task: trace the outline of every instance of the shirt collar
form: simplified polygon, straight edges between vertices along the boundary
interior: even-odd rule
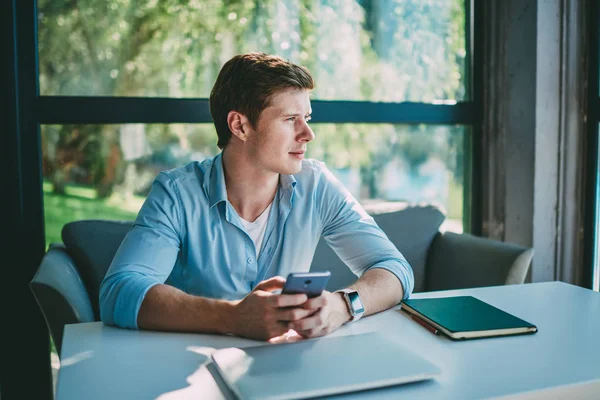
[[[223,201],[227,201],[227,195],[222,158],[222,151],[218,155],[213,158],[211,171],[209,175],[208,189],[209,203],[210,208]],[[293,175],[286,175],[280,174],[280,182],[281,188],[285,193],[294,191],[297,181]]]
[[[209,203],[210,209],[216,204],[227,200],[227,196],[224,173],[222,161],[222,153],[220,153],[213,158],[211,171],[209,175],[209,183],[208,187]]]
[[[292,175],[286,175],[280,174],[280,183],[281,187],[284,191],[287,190],[291,190],[293,191],[297,183],[295,177]]]

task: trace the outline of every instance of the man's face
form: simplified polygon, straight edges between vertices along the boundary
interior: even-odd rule
[[[256,162],[258,167],[270,172],[281,174],[292,174],[300,172],[308,142],[312,141],[315,136],[308,124],[312,110],[310,105],[309,92],[305,90],[292,89],[277,93],[271,98],[270,105],[261,112],[255,128],[248,139],[247,147],[251,158]]]

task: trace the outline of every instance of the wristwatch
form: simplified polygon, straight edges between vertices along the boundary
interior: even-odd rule
[[[363,315],[365,311],[364,306],[360,298],[358,291],[351,289],[343,289],[338,291],[336,291],[341,293],[345,301],[349,311],[351,318],[349,322],[354,322],[360,319]]]

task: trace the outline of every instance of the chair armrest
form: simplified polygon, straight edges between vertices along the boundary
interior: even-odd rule
[[[426,277],[426,290],[430,291],[489,286],[524,283],[527,274],[530,267],[534,252],[533,249],[513,244],[466,234],[458,234],[450,232],[437,235],[430,247],[427,258]]]
[[[68,254],[64,246],[53,244],[43,258],[37,271],[30,284],[30,288],[44,316],[48,328],[56,346],[59,356],[61,351],[64,326],[67,324],[94,321],[94,316],[88,294],[72,259]]]

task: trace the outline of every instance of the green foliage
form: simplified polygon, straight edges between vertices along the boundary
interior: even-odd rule
[[[66,95],[207,97],[221,65],[235,54],[250,51],[275,53],[308,67],[318,83],[312,98],[321,99],[384,101],[446,102],[465,99],[465,27],[464,0],[289,0],[108,0],[100,2],[89,0],[39,0],[39,53],[41,94]],[[384,168],[395,159],[402,159],[414,175],[430,158],[442,159],[455,178],[462,180],[463,128],[374,124],[314,124],[317,139],[311,146],[310,156],[322,159],[334,168],[360,170],[369,198],[380,197],[377,181]],[[53,127],[57,134],[45,136],[45,154],[52,147],[79,151],[83,155],[80,167],[88,170],[94,185],[113,185],[120,175],[109,171],[114,163],[114,149],[119,147],[120,126]],[[208,125],[184,126],[147,125],[144,131],[151,148],[157,150],[175,141],[185,150],[210,155],[218,152],[214,129]],[[48,171],[61,170],[66,164],[64,159],[48,157]],[[72,140],[74,130],[86,140]],[[62,185],[54,179],[57,189]]]
[[[131,220],[135,219],[137,212],[132,210],[128,210],[122,206],[122,203],[116,203],[111,204],[105,199],[99,199],[95,190],[87,187],[81,187],[70,185],[66,187],[66,194],[60,195],[53,192],[53,188],[51,182],[44,182],[43,186],[45,215],[44,216],[46,244],[57,243],[63,242],[60,236],[63,226],[67,223],[75,220],[90,219],[98,219]]]

